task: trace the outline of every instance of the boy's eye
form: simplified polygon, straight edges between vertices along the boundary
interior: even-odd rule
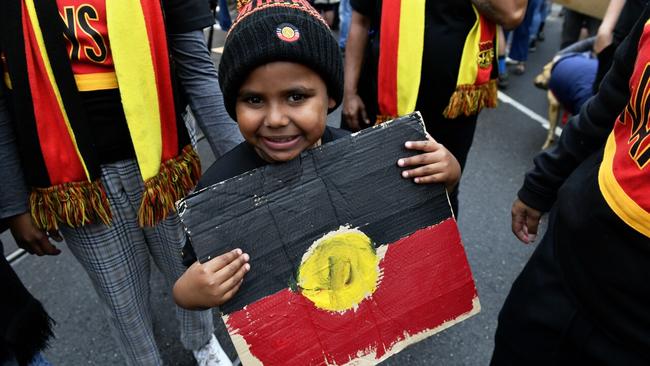
[[[260,97],[256,96],[249,96],[245,98],[244,101],[249,104],[257,104],[262,103],[262,99]]]
[[[298,102],[303,100],[306,99],[306,95],[297,93],[295,93],[290,95],[289,96],[289,101],[292,102]]]

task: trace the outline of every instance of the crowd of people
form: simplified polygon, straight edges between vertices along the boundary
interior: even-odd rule
[[[480,111],[497,105],[497,87],[507,87],[505,73],[524,74],[529,53],[542,39],[550,4],[544,0],[317,0],[237,1],[237,17],[231,22],[227,1],[183,0],[110,2],[103,0],[6,0],[0,6],[0,168],[5,178],[0,185],[0,219],[22,249],[37,256],[61,254],[55,243],[62,240],[89,276],[124,360],[128,365],[161,365],[162,359],[154,337],[149,293],[150,257],[173,289],[183,347],[191,351],[199,365],[232,365],[214,334],[211,309],[231,299],[254,266],[248,254],[236,249],[199,264],[173,206],[197,186],[205,187],[262,166],[294,160],[303,151],[416,110],[422,114],[429,136],[425,141],[405,141],[405,147],[420,153],[410,158],[396,158],[402,177],[418,184],[445,184],[456,218],[460,183]],[[547,86],[572,116],[557,144],[537,156],[512,206],[512,233],[524,243],[534,243],[542,214],[549,212],[549,226],[531,259],[514,283],[499,316],[491,365],[561,365],[570,363],[644,365],[650,363],[649,271],[650,247],[650,124],[647,116],[650,73],[650,8],[645,0],[612,0],[602,22],[565,9],[561,50],[551,64]],[[4,292],[0,322],[0,365],[48,365],[41,352],[52,337],[53,321],[38,300],[30,294],[5,260],[0,265]],[[202,30],[215,22],[210,7],[219,9],[221,26],[228,31],[217,73]],[[189,108],[218,160],[203,174],[189,123]],[[328,127],[327,115],[340,109],[341,128]],[[574,44],[591,35],[586,48]],[[330,28],[340,27],[340,39],[335,38]]]

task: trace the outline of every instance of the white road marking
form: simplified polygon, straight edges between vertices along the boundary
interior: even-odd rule
[[[223,52],[224,47],[218,47],[216,48],[212,48],[211,51],[213,52],[222,54]]]
[[[498,99],[502,102],[510,105],[526,115],[530,118],[539,123],[548,131],[550,125],[548,120],[517,101],[506,94],[498,90]],[[556,127],[555,132],[556,135],[560,135],[562,131],[560,127]]]
[[[6,259],[10,264],[14,265],[18,263],[28,255],[25,254],[27,254],[25,250],[19,248],[7,256]]]

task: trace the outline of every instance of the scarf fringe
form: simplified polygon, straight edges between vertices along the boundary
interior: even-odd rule
[[[91,182],[79,182],[67,183],[47,188],[35,188],[30,195],[30,204],[31,214],[38,227],[44,230],[58,230],[60,222],[74,228],[95,222],[98,218],[104,225],[110,225],[112,218],[110,206],[106,193],[101,181]],[[201,169],[199,156],[190,146],[186,146],[180,155],[163,163],[158,174],[144,183],[144,189],[142,201],[138,213],[139,226],[153,226],[167,217],[175,208],[175,202],[183,197],[196,186],[201,173]]]
[[[178,157],[167,161],[161,165],[159,173],[154,177],[147,180],[144,184],[145,186],[141,205],[139,209],[138,216],[139,223],[142,227],[149,226],[153,226],[167,217],[171,212],[175,210],[175,202],[186,196],[196,185],[199,179],[201,172],[200,160],[198,154],[193,150],[191,146],[186,146]]]
[[[449,103],[443,112],[443,116],[449,119],[453,119],[462,115],[467,116],[475,115],[484,108],[495,108],[497,105],[497,85],[496,80],[491,80],[483,85],[461,85],[457,86],[456,90],[452,95]]]
[[[31,193],[29,199],[31,214],[37,226],[45,231],[58,230],[60,222],[72,227],[79,227],[93,222],[97,219],[108,225],[112,217],[109,203],[102,182],[98,180],[93,182],[72,182],[46,188],[35,188]]]
[[[392,120],[398,117],[399,116],[395,116],[378,114],[377,116],[376,114],[376,120],[375,125],[378,125]]]

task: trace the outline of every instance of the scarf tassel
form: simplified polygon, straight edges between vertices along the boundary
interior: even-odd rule
[[[59,229],[59,222],[64,223],[71,227],[79,227],[93,222],[97,219],[108,225],[112,218],[109,203],[103,185],[99,180],[94,182],[77,182],[67,183],[47,188],[36,188],[31,192],[29,201],[32,217],[39,228],[49,231]]]
[[[496,80],[490,80],[489,82],[479,85],[461,85],[457,87],[455,92],[451,96],[449,104],[443,112],[444,118],[453,119],[462,115],[467,116],[475,115],[484,108],[495,108],[497,104],[497,89]]]
[[[178,157],[167,161],[161,165],[159,173],[154,177],[146,181],[141,205],[139,209],[138,216],[139,222],[141,226],[152,226],[164,219],[175,209],[175,202],[186,196],[196,185],[199,179],[201,170],[200,161],[198,155],[190,146],[186,146]]]

